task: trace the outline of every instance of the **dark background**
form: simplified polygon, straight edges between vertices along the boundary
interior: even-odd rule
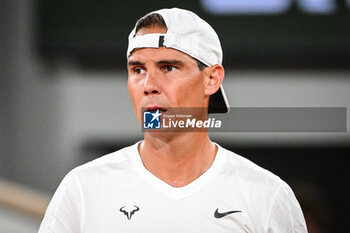
[[[73,56],[79,59],[82,65],[90,67],[118,68],[125,66],[125,52],[127,48],[127,37],[138,18],[151,11],[162,8],[178,7],[192,10],[210,23],[220,36],[224,52],[224,66],[239,68],[311,68],[334,69],[349,69],[350,53],[350,9],[345,4],[344,0],[336,1],[336,11],[327,15],[317,14],[310,14],[302,11],[295,0],[287,12],[275,15],[215,15],[205,12],[199,1],[171,0],[165,1],[157,0],[151,1],[129,0],[125,2],[110,0],[100,1],[70,0],[38,0],[38,19],[39,31],[38,46],[43,54],[61,56]]]

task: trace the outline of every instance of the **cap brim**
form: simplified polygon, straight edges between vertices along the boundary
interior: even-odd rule
[[[230,111],[230,107],[224,90],[222,85],[221,85],[217,92],[210,96],[208,111],[208,113],[227,113]]]

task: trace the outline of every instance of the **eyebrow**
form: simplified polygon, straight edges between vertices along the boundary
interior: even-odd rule
[[[157,62],[156,63],[160,65],[163,64],[170,64],[175,65],[184,66],[184,63],[182,61],[176,60],[161,60]],[[132,60],[128,62],[128,66],[145,66],[145,63],[143,63],[139,61],[132,61]]]
[[[146,64],[138,61],[129,61],[128,64],[128,66],[143,66]]]
[[[157,64],[171,64],[175,65],[184,66],[184,63],[182,61],[176,60],[160,60],[162,61],[158,61]]]

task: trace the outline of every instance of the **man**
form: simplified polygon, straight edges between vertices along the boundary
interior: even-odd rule
[[[194,233],[257,232],[307,232],[302,212],[293,192],[286,183],[266,170],[210,141],[207,132],[167,132],[153,130],[145,133],[144,140],[124,149],[110,154],[74,169],[65,177],[55,194],[47,210],[39,231],[41,233],[57,232],[61,233],[76,232],[90,233],[125,232],[149,233],[188,232]],[[224,70],[222,66],[222,52],[219,39],[213,29],[195,14],[189,11],[174,8],[160,10],[149,14],[139,20],[129,37],[128,58],[128,88],[138,120],[142,124],[143,110],[166,112],[171,108],[209,108],[208,112],[224,112],[228,110],[228,104],[221,84],[224,77]]]

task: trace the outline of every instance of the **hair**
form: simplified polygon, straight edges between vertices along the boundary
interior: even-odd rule
[[[136,32],[137,32],[142,28],[149,28],[154,27],[167,28],[166,24],[163,18],[160,14],[156,13],[152,13],[152,14],[147,15],[139,20],[137,23],[136,28]]]
[[[140,29],[144,28],[147,28],[158,27],[167,29],[166,23],[161,15],[157,13],[154,13],[147,15],[139,20],[137,23],[136,28],[136,34]],[[202,62],[195,58],[194,58],[200,71],[203,71],[207,66]]]

